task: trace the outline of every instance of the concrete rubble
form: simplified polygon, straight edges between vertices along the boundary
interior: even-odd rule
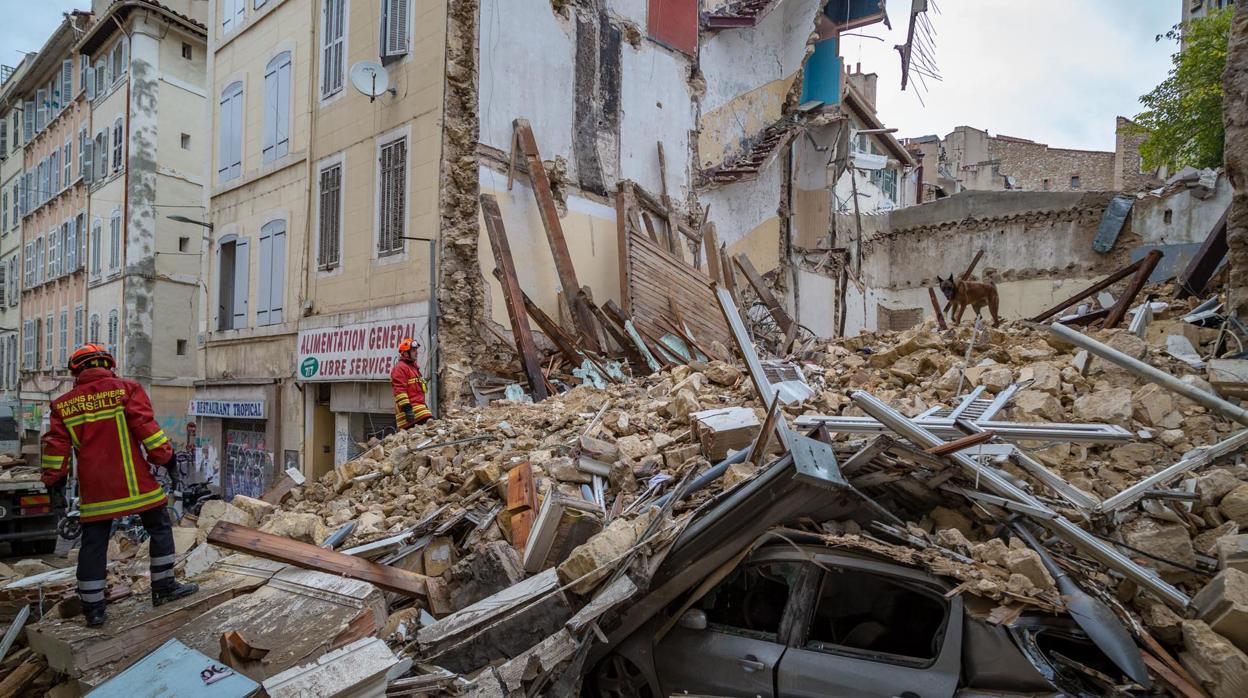
[[[779,438],[770,438],[767,455],[728,463],[723,476],[689,493],[690,478],[758,444],[768,415],[745,370],[726,361],[694,361],[599,388],[577,386],[537,404],[498,400],[362,446],[361,456],[271,502],[244,497],[206,503],[199,515],[181,521],[178,570],[196,577],[204,591],[157,614],[147,601],[146,548],[119,541],[111,569],[112,619],[101,632],[86,631],[74,605],[73,578],[33,559],[0,569],[10,579],[0,591],[6,609],[33,603],[43,618],[27,627],[30,640],[10,655],[48,666],[31,685],[57,686],[63,696],[91,690],[173,638],[284,696],[319,680],[440,694],[511,695],[517,692],[579,690],[590,671],[585,650],[619,622],[619,609],[642,597],[678,535],[729,491],[744,491],[784,460]],[[1242,695],[1248,665],[1248,478],[1242,448],[1151,488],[1132,504],[1107,512],[1069,502],[1053,484],[1063,482],[1094,504],[1106,501],[1143,479],[1230,437],[1239,427],[1217,412],[1148,382],[1101,358],[1089,358],[1038,325],[1015,323],[998,328],[920,326],[904,332],[860,335],[809,348],[796,363],[812,397],[778,409],[788,431],[802,433],[804,420],[866,417],[852,391],[865,391],[909,419],[956,406],[973,390],[985,401],[1005,395],[1005,406],[993,419],[1007,425],[1102,424],[1119,436],[1101,441],[995,441],[961,451],[994,469],[1162,579],[1192,602],[1185,609],[1062,544],[1048,545],[1085,589],[1101,590],[1151,653],[1209,695]],[[976,488],[945,456],[927,455],[894,433],[867,469],[846,472],[859,491],[905,524],[888,526],[868,508],[830,521],[787,522],[821,537],[822,545],[875,555],[942,576],[986,618],[1007,623],[1025,611],[1061,613],[1067,599],[1037,550],[1003,524],[1012,511],[991,500],[968,499],[959,488]],[[1200,371],[1124,331],[1091,331],[1089,335],[1179,377],[1198,381]],[[324,553],[312,559],[295,547],[276,553],[222,542],[224,528],[264,532]],[[825,435],[842,469],[882,437],[831,430]],[[420,593],[385,591],[366,580],[376,567],[408,575]],[[1177,306],[1157,317],[1162,323],[1187,311]]]

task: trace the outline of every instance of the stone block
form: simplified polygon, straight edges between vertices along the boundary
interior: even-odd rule
[[[1096,391],[1076,398],[1074,405],[1076,415],[1081,420],[1087,422],[1103,422],[1125,426],[1129,425],[1132,415],[1132,394],[1129,389],[1120,387]]]
[[[654,513],[648,513],[635,519],[619,518],[583,544],[573,549],[569,556],[557,567],[561,584],[570,584],[573,592],[583,596],[592,591],[606,576],[616,560],[635,544],[652,519]]]
[[[1121,529],[1126,543],[1134,548],[1146,551],[1163,559],[1189,566],[1195,566],[1196,562],[1195,552],[1187,528],[1180,524],[1159,521],[1150,517],[1144,516],[1126,524]],[[1164,579],[1172,580],[1186,573],[1181,568],[1150,558],[1140,558],[1141,563],[1157,570]]]
[[[1216,551],[1220,569],[1237,569],[1248,574],[1248,534],[1239,534],[1220,537],[1216,542]]]
[[[248,527],[254,526],[255,522],[246,511],[222,500],[207,500],[202,506],[197,519],[197,528],[206,536],[218,521],[222,520]]]
[[[1235,521],[1242,528],[1248,528],[1248,484],[1241,484],[1223,497],[1218,506],[1219,511],[1225,518]]]
[[[1005,558],[1006,568],[1012,574],[1020,574],[1026,577],[1036,588],[1053,588],[1054,580],[1045,568],[1037,552],[1028,548],[1015,548],[1008,551]]]
[[[1019,381],[1033,380],[1029,389],[1038,391],[1055,396],[1061,392],[1062,377],[1059,369],[1051,363],[1041,362],[1024,367],[1020,372]]]
[[[1148,384],[1136,391],[1133,397],[1133,416],[1139,421],[1149,426],[1161,426],[1164,418],[1175,410],[1176,404],[1172,394],[1166,389],[1154,384]]]
[[[321,545],[330,533],[319,516],[311,513],[278,512],[259,529],[264,532],[282,536],[314,545]]]
[[[276,509],[274,505],[264,501],[243,495],[235,495],[230,504],[241,509],[246,512],[252,519],[257,524],[264,520],[264,518]]]
[[[1205,622],[1197,620],[1183,621],[1182,630],[1184,650],[1179,657],[1182,664],[1196,679],[1212,698],[1241,698],[1248,695],[1248,656],[1229,641],[1211,629]]]
[[[1248,651],[1248,573],[1235,569],[1225,569],[1216,576],[1192,598],[1192,605],[1196,610],[1197,618],[1205,622],[1215,631],[1232,642],[1241,651]]]

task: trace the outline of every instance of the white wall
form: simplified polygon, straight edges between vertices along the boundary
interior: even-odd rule
[[[759,24],[751,28],[729,29],[703,35],[699,63],[708,85],[702,104],[703,112],[710,112],[730,102],[736,97],[775,80],[791,75],[801,67],[806,51],[806,39],[815,29],[816,12],[823,3],[819,0],[787,0],[766,15]]]
[[[690,132],[696,128],[696,108],[688,81],[690,63],[687,57],[648,41],[643,41],[639,49],[623,42],[622,55],[620,170],[622,178],[636,181],[654,195],[662,192],[656,142],[661,141],[664,145],[668,193],[679,202],[687,195],[690,185]]]

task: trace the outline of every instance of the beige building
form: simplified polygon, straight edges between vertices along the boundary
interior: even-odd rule
[[[86,340],[107,345],[117,358],[119,374],[138,381],[149,389],[158,422],[177,444],[185,442],[186,413],[197,371],[195,347],[201,229],[168,219],[171,214],[201,219],[209,142],[206,136],[206,4],[189,0],[122,0],[95,0],[96,20],[76,46],[86,76],[84,91],[91,118],[77,133],[83,150],[82,167],[89,194],[86,257],[78,263],[86,269],[87,294]]]
[[[13,87],[13,100],[22,99],[22,138],[24,161],[20,202],[22,219],[21,382],[22,415],[27,430],[39,431],[49,401],[69,387],[72,379],[65,368],[70,348],[82,340],[87,297],[82,265],[82,245],[88,202],[83,166],[81,140],[90,119],[82,68],[73,44],[90,25],[90,13],[77,12],[68,14],[30,61],[30,66]]]
[[[22,103],[14,89],[32,61],[34,56],[24,56],[17,66],[0,66],[0,75],[3,79],[0,89],[0,404],[18,410],[20,312],[22,260],[20,189],[24,168],[22,121]]]
[[[437,232],[445,3],[430,0],[366,2],[359,0],[215,0],[209,25],[212,168],[208,199],[212,229],[202,268],[207,297],[201,312],[204,370],[193,405],[205,456],[219,463],[224,494],[261,494],[284,467],[295,467],[316,475],[353,454],[357,442],[394,425],[388,375],[400,336],[417,335],[428,348],[430,242]],[[384,63],[390,90],[371,98],[351,84],[352,67],[367,61]]]

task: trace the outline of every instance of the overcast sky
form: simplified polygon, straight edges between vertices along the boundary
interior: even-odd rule
[[[931,21],[935,28],[935,59],[944,81],[928,80],[927,89],[899,91],[900,64],[893,46],[904,42],[911,0],[887,0],[893,31],[879,24],[853,32],[885,38],[881,41],[850,36],[844,38],[841,52],[850,67],[861,61],[864,70],[880,74],[878,114],[887,125],[899,128],[899,137],[946,133],[963,124],[1063,147],[1112,150],[1115,115],[1133,116],[1139,111],[1138,98],[1166,77],[1174,44],[1153,39],[1179,20],[1181,0],[931,0]],[[0,24],[0,63],[15,65],[23,51],[37,50],[65,12],[75,6],[89,8],[89,0],[3,0],[0,4],[12,6]]]
[[[1153,40],[1180,20],[1181,0],[930,0],[930,18],[935,30],[935,61],[943,80],[900,89],[900,59],[894,45],[904,43],[911,0],[887,0],[892,32],[881,23],[850,32],[883,37],[885,41],[844,36],[841,51],[848,68],[861,61],[864,72],[879,73],[878,113],[885,125],[899,128],[898,137],[949,133],[955,126],[964,125],[1039,141],[1058,147],[1113,150],[1115,116],[1132,117],[1140,111],[1138,99],[1166,77],[1175,43]]]

